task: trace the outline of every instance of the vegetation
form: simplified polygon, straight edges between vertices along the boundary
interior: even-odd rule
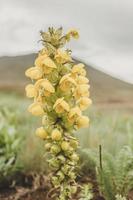
[[[5,108],[2,108],[0,114],[0,122],[1,120],[0,128],[0,183],[5,178],[19,170],[20,170],[20,168],[19,163],[15,162],[17,161],[17,157],[20,149],[20,144],[22,141],[22,134],[20,135],[19,136],[18,131],[16,125],[16,113],[13,113],[9,112],[9,110]]]

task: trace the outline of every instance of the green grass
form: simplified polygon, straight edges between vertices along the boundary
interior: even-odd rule
[[[98,109],[94,107],[89,111],[88,112],[88,116],[90,116],[90,127],[86,129],[83,129],[79,131],[78,135],[81,145],[82,148],[85,148],[98,149],[99,145],[102,145],[102,148],[106,151],[111,153],[114,154],[120,150],[123,146],[128,145],[132,148],[133,148],[133,119],[131,115],[132,114],[125,110],[122,111],[118,109],[119,110],[112,110],[106,110]]]

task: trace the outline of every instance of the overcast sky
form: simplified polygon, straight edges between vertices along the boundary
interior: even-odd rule
[[[102,70],[118,78],[133,83],[133,0],[28,0],[0,0],[0,56],[7,55],[16,55],[25,54],[38,51],[41,46],[37,42],[39,39],[39,30],[46,30],[48,26],[63,26],[66,30],[72,27],[78,28],[81,37],[80,37],[79,41],[73,41],[70,46],[73,51],[73,56],[84,61],[88,64],[92,64],[97,68]]]

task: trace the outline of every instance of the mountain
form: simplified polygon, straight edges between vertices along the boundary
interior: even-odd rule
[[[107,104],[105,103],[116,104],[120,104],[124,103],[128,104],[132,104],[133,98],[133,85],[129,84],[117,79],[110,76],[96,69],[91,66],[86,66],[87,73],[89,77],[91,86],[91,95],[93,99],[93,102]],[[28,79],[25,76],[24,71],[29,67],[33,65],[36,54],[30,54],[28,55],[9,57],[5,56],[0,58],[0,89],[4,91],[13,91],[18,92],[24,94],[24,86],[28,83]]]

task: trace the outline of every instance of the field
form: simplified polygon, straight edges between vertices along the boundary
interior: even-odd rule
[[[87,113],[91,120],[90,124],[90,128],[81,130],[80,132],[76,133],[81,145],[79,151],[81,163],[80,176],[78,177],[78,181],[82,186],[81,196],[78,196],[78,199],[83,200],[95,199],[100,200],[104,199],[109,200],[120,200],[133,199],[133,133],[133,120],[132,116],[133,112],[129,107],[123,106],[115,106],[111,103],[107,109],[107,104],[94,104],[90,110]],[[47,196],[47,199],[52,199],[52,197],[48,198],[48,191],[51,187],[47,176],[48,169],[44,153],[44,143],[37,138],[34,133],[35,128],[41,122],[27,112],[27,106],[31,103],[22,96],[16,94],[2,93],[0,95],[0,156],[0,200],[7,200],[12,199],[19,200],[23,199],[28,200],[40,200]],[[76,199],[77,197],[72,198]]]

